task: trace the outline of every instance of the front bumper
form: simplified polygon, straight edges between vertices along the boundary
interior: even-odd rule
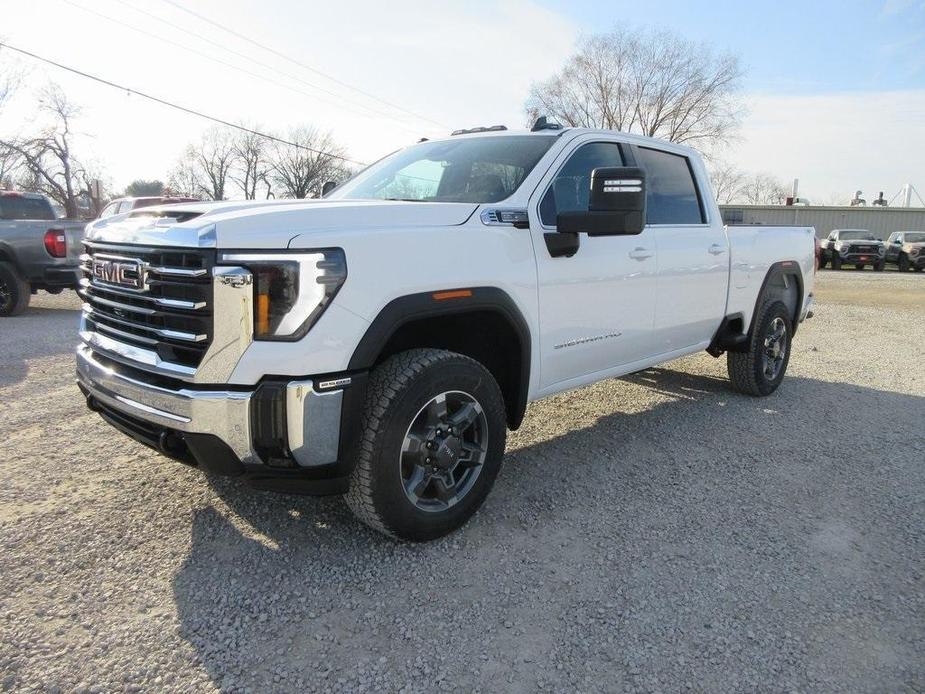
[[[362,378],[340,378],[337,387],[321,388],[314,380],[276,381],[245,390],[215,390],[146,382],[150,377],[96,354],[88,345],[80,345],[77,350],[77,382],[90,408],[100,413],[110,424],[139,441],[167,455],[220,474],[247,475],[259,487],[310,494],[339,493],[346,490],[347,465],[341,460],[342,441],[348,427],[342,426],[345,399],[350,406],[357,402]]]
[[[856,264],[860,263],[869,264],[874,264],[885,261],[885,257],[886,256],[874,253],[850,253],[840,255],[841,261],[844,264]]]

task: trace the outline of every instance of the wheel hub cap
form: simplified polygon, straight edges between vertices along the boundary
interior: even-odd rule
[[[420,409],[406,432],[400,458],[400,477],[406,496],[418,509],[431,512],[446,510],[462,500],[475,484],[487,454],[488,425],[486,416],[481,406],[473,396],[460,391],[448,391],[435,396]]]

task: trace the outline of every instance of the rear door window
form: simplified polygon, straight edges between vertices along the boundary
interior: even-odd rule
[[[647,201],[647,224],[702,224],[706,221],[689,161],[686,157],[663,151],[644,147],[636,147],[635,152],[637,163],[646,173]]]

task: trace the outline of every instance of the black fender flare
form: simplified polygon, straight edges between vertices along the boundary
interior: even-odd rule
[[[792,334],[795,335],[799,321],[799,316],[804,300],[803,276],[799,264],[795,261],[781,261],[770,265],[757,295],[749,326],[744,326],[744,317],[742,311],[726,315],[721,322],[706,351],[716,358],[726,351],[740,352],[747,350],[750,344],[758,312],[766,297],[768,285],[777,278],[781,278],[785,286],[794,277],[797,289],[797,300],[792,321]]]
[[[800,313],[805,299],[803,277],[800,264],[792,259],[774,263],[769,267],[757,296],[748,331],[748,336],[750,341],[754,327],[757,314],[766,296],[768,285],[777,278],[781,278],[786,286],[791,279],[795,279],[797,290],[797,299],[792,322],[792,334],[796,334]]]
[[[531,362],[531,335],[529,326],[522,313],[508,293],[497,287],[484,286],[459,289],[442,289],[402,296],[392,300],[385,305],[369,326],[354,351],[348,365],[350,371],[368,370],[374,366],[388,342],[403,325],[423,319],[484,311],[496,312],[511,326],[518,338],[520,355],[520,369],[517,393],[514,401],[509,404],[508,426],[514,430],[520,425],[526,409],[529,389]]]

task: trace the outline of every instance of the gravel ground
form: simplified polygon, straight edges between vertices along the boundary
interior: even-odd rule
[[[698,356],[534,404],[521,430],[511,437],[504,470],[487,504],[465,529],[444,540],[420,547],[393,543],[357,524],[338,499],[314,499],[259,493],[228,479],[211,478],[154,454],[111,429],[86,409],[73,382],[72,347],[78,314],[74,295],[39,295],[27,315],[0,322],[0,688],[19,691],[494,691],[923,692],[925,682],[925,276],[824,271],[820,276],[818,313],[798,334],[787,380],[774,396],[759,400],[733,395],[726,386],[724,361]]]

